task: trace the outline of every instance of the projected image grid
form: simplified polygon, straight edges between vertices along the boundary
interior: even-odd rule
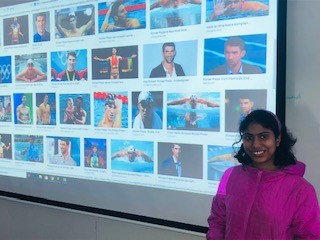
[[[9,175],[16,176],[15,169],[31,172],[94,180],[116,182],[119,176],[124,176],[122,183],[143,185],[146,179],[156,187],[173,189],[211,195],[215,193],[219,181],[224,171],[229,167],[238,164],[232,155],[235,149],[230,146],[237,140],[237,125],[252,109],[265,108],[275,111],[275,78],[274,59],[276,31],[264,27],[264,22],[255,20],[259,18],[276,25],[269,12],[277,8],[267,0],[251,1],[252,5],[247,12],[238,5],[241,1],[217,1],[213,0],[169,1],[142,0],[118,1],[88,1],[84,6],[70,0],[61,8],[56,2],[49,6],[50,10],[39,0],[27,14],[20,9],[16,12],[9,13],[0,10],[2,25],[0,56],[0,167],[8,170]]]

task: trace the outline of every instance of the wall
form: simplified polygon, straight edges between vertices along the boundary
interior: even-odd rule
[[[204,234],[194,233],[150,225],[137,223],[130,221],[124,221],[113,218],[107,218],[91,214],[86,214],[74,211],[66,210],[18,201],[13,201],[9,199],[0,197],[0,239],[5,240],[123,240],[127,239],[134,240],[172,240],[205,240]]]
[[[306,178],[314,185],[317,190],[318,198],[320,194],[320,163],[317,149],[319,146],[320,126],[319,102],[317,96],[320,89],[320,81],[317,75],[320,66],[318,58],[319,54],[318,44],[320,32],[317,27],[320,20],[320,16],[318,12],[320,8],[320,1],[314,0],[288,0],[287,61],[287,126],[297,137],[296,153],[299,159],[307,164]],[[147,225],[142,225],[131,222],[124,222],[119,220],[106,218],[42,206],[13,201],[0,197],[0,239],[49,240],[53,239],[66,240],[80,239],[89,240],[122,240],[126,239],[135,240],[145,240],[149,239],[156,240],[205,240],[204,235]]]
[[[306,177],[308,181],[310,181],[317,190],[318,198],[320,201],[320,176],[319,172],[320,166],[319,156],[320,134],[320,115],[319,98],[320,86],[319,71],[320,65],[319,56],[319,41],[320,33],[318,25],[320,21],[319,8],[320,10],[320,1],[312,0],[288,0],[287,46],[287,89],[286,120],[287,126],[297,138],[297,143],[295,148],[298,159],[307,164]]]

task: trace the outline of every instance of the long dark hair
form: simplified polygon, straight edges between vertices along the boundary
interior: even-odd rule
[[[267,129],[270,129],[274,134],[277,139],[281,135],[281,139],[280,143],[275,152],[274,165],[278,167],[284,167],[290,165],[296,164],[296,158],[293,152],[293,147],[297,140],[292,135],[287,129],[285,125],[282,125],[280,121],[276,115],[269,111],[265,110],[255,110],[250,113],[240,124],[239,129],[240,137],[239,141],[236,142],[232,145],[234,146],[241,142],[243,134],[252,123],[260,124],[262,126]],[[246,165],[250,165],[252,162],[252,160],[244,150],[243,144],[242,143],[239,150],[235,156],[241,164]]]

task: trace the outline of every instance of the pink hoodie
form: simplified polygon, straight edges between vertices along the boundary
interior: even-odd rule
[[[303,163],[297,161],[297,164],[288,166],[278,171],[263,171],[247,166],[237,166],[227,170],[221,180],[217,194],[213,199],[211,213],[208,219],[209,227],[207,234],[207,240],[220,239],[225,239],[236,240],[240,239],[247,240],[273,239],[277,240],[282,239],[320,239],[320,211],[315,191],[312,185],[303,178],[305,167]]]

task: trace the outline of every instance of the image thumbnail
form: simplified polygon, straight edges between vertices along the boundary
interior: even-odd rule
[[[128,30],[138,29],[142,29],[146,27],[146,2],[143,0],[132,0],[126,1],[120,0],[110,1],[105,1],[98,4],[98,8],[99,12],[98,17],[99,32],[101,33],[108,32]]]
[[[29,124],[27,125],[33,124],[33,105],[32,94],[30,93],[15,93],[13,97],[14,97],[14,110],[15,108],[14,123],[17,124]]]
[[[269,14],[269,0],[252,0],[248,1],[244,0],[206,0],[206,22],[212,21],[216,21],[232,19],[252,17],[265,16]]]
[[[74,81],[87,80],[88,76],[87,69],[87,50],[73,50],[69,51],[51,52],[51,81]]]
[[[195,178],[202,179],[203,171],[203,165],[202,158],[203,154],[202,145],[187,144],[175,143],[158,143],[158,174],[171,176],[191,178]]]
[[[106,140],[104,139],[88,138],[84,138],[84,157],[85,161],[84,162],[84,166],[90,168],[97,168],[106,169],[106,158],[107,160],[106,151]]]
[[[205,131],[220,131],[220,92],[212,93],[214,92],[201,93],[167,93],[167,129],[174,130],[182,130]]]
[[[0,59],[0,84],[5,84],[12,83],[12,69],[11,56],[1,56]]]
[[[163,129],[162,117],[163,119],[163,92],[159,91],[155,91],[151,92],[147,91],[142,91],[140,92],[132,92],[132,111],[133,125],[132,125],[134,129]]]
[[[11,134],[6,134],[0,133],[0,160],[3,159],[12,160],[12,139]]]
[[[56,125],[56,97],[55,93],[36,93],[36,124],[41,125]]]
[[[212,145],[208,145],[208,151],[207,155],[208,163],[208,180],[219,181],[226,170],[229,168],[240,164],[234,156],[236,152],[239,149],[233,149],[233,147],[219,146]]]
[[[50,31],[49,33],[50,25],[50,16],[49,12],[41,12],[33,15],[34,29],[33,41],[34,43],[39,42],[43,42],[50,41]]]
[[[90,125],[91,121],[90,116],[90,94],[61,94],[59,99],[60,103],[60,124],[69,124],[86,125]]]
[[[43,137],[41,136],[29,135],[14,135],[14,146],[15,160],[25,161],[32,162],[44,162],[43,151]]]
[[[260,34],[256,35],[226,37],[221,38],[205,39],[204,54],[204,75],[217,75],[240,74],[259,74],[266,73],[266,58],[267,38],[267,34]]]
[[[94,92],[94,126],[98,127],[117,128],[128,128],[128,97],[127,92]]]
[[[125,47],[119,47],[96,49],[92,49],[92,70],[93,68],[92,78],[93,80],[106,79],[117,79],[138,78],[138,46],[129,46]]]
[[[179,0],[181,1],[175,0],[150,0],[150,28],[153,29],[167,28],[185,26],[200,24],[201,22],[201,8],[202,0]]]
[[[156,44],[150,44],[144,45],[144,61],[143,74],[145,78],[174,78],[186,76],[195,76],[197,72],[197,61],[193,61],[193,59],[197,59],[198,50],[197,45],[197,41],[185,41],[183,42],[167,42]],[[186,48],[189,51],[185,51]]]
[[[47,154],[48,158],[48,163],[51,164],[61,165],[76,166],[80,166],[80,140],[79,138],[71,137],[56,137],[48,136],[46,139]]]
[[[5,46],[10,45],[24,44],[29,43],[29,32],[28,19],[28,15],[23,15],[25,16],[18,16],[10,18],[4,19],[3,22],[3,28],[4,44]]]
[[[83,6],[79,6],[75,8],[68,8],[55,11],[55,22],[56,30],[55,35],[56,39],[63,38],[79,37],[89,35],[95,35],[95,10],[93,5],[85,5]]]
[[[47,53],[37,53],[35,54],[31,54],[19,55],[15,56],[15,63],[16,81],[17,83],[34,82],[43,82],[47,81]]]
[[[250,113],[255,109],[266,109],[267,103],[267,90],[263,89],[256,90],[226,90],[225,97],[225,114],[226,112],[225,121],[225,132],[238,132],[239,123]]]
[[[0,122],[11,122],[12,118],[12,114],[11,97],[10,95],[0,95]]]
[[[111,140],[111,166],[112,170],[126,171],[131,172],[150,173],[154,173],[154,159],[153,161],[154,151],[153,142],[145,141],[121,140]]]

